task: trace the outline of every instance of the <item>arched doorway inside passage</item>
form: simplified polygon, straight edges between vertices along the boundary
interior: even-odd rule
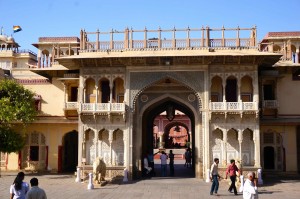
[[[171,149],[175,155],[174,167],[175,169],[175,177],[195,177],[195,170],[194,163],[189,169],[185,167],[185,162],[183,154],[187,148],[191,148],[191,151],[193,152],[195,148],[195,143],[193,140],[195,136],[195,119],[193,111],[184,104],[171,97],[167,97],[151,105],[144,111],[142,119],[142,154],[155,154],[160,151],[165,151],[168,155]],[[189,131],[187,138],[190,144],[186,143],[180,147],[177,148],[168,143],[168,138],[173,137],[169,135],[172,128],[177,131],[180,131],[175,128],[179,128],[183,127]],[[160,160],[159,158],[160,154],[154,155],[154,161],[155,165],[154,167],[156,176],[160,176]],[[159,125],[154,122],[160,123],[160,128],[163,128],[159,139],[160,139],[159,144],[155,143],[157,136],[154,131],[155,131],[153,127]],[[187,125],[184,125],[180,118],[176,118],[176,113],[179,112],[186,117],[183,118],[188,121],[189,126],[190,124],[190,129],[187,128]],[[167,107],[172,107],[175,114],[173,118],[170,118],[170,113],[168,113]],[[195,159],[195,153],[192,153],[192,159],[192,164]],[[157,120],[158,117],[165,118],[164,121],[161,118],[159,122]],[[169,170],[167,173],[169,174]]]
[[[67,133],[63,136],[62,147],[62,167],[61,171],[64,172],[75,172],[78,162],[78,132],[75,130],[74,130]]]

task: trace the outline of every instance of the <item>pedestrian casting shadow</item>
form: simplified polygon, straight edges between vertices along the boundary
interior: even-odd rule
[[[286,176],[264,176],[263,181],[263,187],[273,186],[277,184],[288,183],[299,183],[300,181],[300,176],[298,175],[292,176],[288,176],[288,175]]]
[[[264,194],[268,195],[267,194],[279,193],[283,191],[268,191],[260,190],[262,191],[258,191],[258,193],[259,195]]]

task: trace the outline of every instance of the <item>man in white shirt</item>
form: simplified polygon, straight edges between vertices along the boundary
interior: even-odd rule
[[[248,176],[248,179],[245,181],[243,189],[243,199],[256,199],[258,198],[257,185],[257,179],[255,177],[255,173],[253,172],[249,172],[247,176]]]
[[[216,158],[215,157],[214,162],[211,166],[210,173],[210,179],[212,180],[212,184],[210,192],[210,195],[213,195],[213,193],[217,194],[219,186],[219,179],[217,178],[221,178],[220,177],[218,173],[218,168],[219,160],[220,159]]]
[[[148,175],[151,171],[152,169],[149,165],[148,159],[147,156],[145,156],[143,162],[144,160],[143,164],[144,162],[144,167],[146,170],[146,174]]]
[[[44,190],[38,187],[38,180],[37,178],[33,178],[30,180],[31,188],[28,192],[26,196],[26,199],[47,199],[47,198],[46,194]]]

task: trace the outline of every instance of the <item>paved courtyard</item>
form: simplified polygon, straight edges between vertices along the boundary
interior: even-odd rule
[[[44,188],[49,199],[97,199],[101,198],[106,199],[153,199],[151,198],[160,199],[168,198],[177,199],[187,199],[226,198],[242,198],[241,192],[237,197],[227,191],[228,187],[228,183],[225,179],[220,182],[219,196],[210,196],[209,193],[211,183],[207,183],[202,180],[189,177],[190,168],[186,168],[182,165],[176,165],[176,173],[175,177],[158,177],[125,183],[108,184],[102,187],[95,185],[94,190],[88,190],[87,187],[88,183],[75,182],[75,176],[68,174],[46,174],[26,173],[25,181],[28,182],[33,177],[38,177],[40,185],[40,187]],[[264,179],[264,185],[259,188],[259,198],[262,199],[278,199],[282,198],[293,199],[300,199],[300,180],[299,176],[288,175],[280,178],[271,176],[267,179]],[[9,187],[12,183],[15,177],[17,172],[2,172],[2,175],[0,179],[0,199],[4,199],[9,197]],[[185,175],[180,175],[185,172]]]

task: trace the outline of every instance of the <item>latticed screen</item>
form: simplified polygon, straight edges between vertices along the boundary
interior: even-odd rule
[[[265,144],[273,144],[274,142],[274,138],[273,133],[264,133],[263,135],[263,139]]]

